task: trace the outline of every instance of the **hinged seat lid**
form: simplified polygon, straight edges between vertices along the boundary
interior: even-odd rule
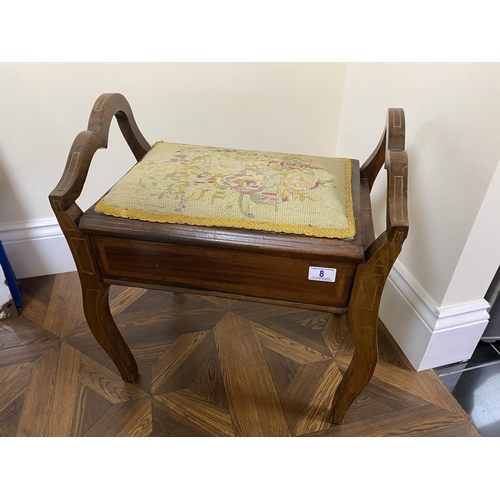
[[[243,229],[352,240],[356,234],[352,188],[352,162],[348,159],[211,147],[159,142],[98,202],[95,208],[97,212],[115,217],[153,222]]]

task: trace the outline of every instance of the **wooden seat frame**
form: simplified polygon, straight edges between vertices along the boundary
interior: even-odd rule
[[[91,112],[87,130],[80,133],[73,142],[62,177],[48,198],[74,257],[82,288],[84,312],[91,331],[115,364],[124,380],[132,383],[139,373],[136,361],[112,318],[108,298],[109,286],[113,284],[217,295],[225,297],[347,314],[347,326],[355,346],[354,355],[333,397],[331,415],[332,423],[341,424],[349,408],[370,381],[377,363],[377,335],[379,303],[386,280],[408,234],[407,195],[407,155],[405,151],[405,117],[402,108],[389,108],[383,136],[374,152],[361,168],[354,162],[352,182],[357,235],[353,241],[327,239],[244,230],[155,223],[122,219],[95,213],[92,206],[84,215],[76,202],[82,191],[93,155],[99,148],[107,148],[110,123],[115,116],[122,134],[138,162],[151,148],[139,130],[128,102],[121,94],[103,94],[97,100]],[[386,230],[375,240],[369,193],[383,164],[388,173],[387,190]],[[317,265],[337,268],[338,281],[333,288],[296,277],[298,266]],[[226,262],[237,262],[236,278],[230,277],[222,271]],[[194,274],[179,273],[179,268],[186,269],[186,262]]]

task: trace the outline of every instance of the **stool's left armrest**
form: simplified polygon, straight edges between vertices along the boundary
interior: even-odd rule
[[[87,130],[80,133],[75,139],[70,150],[63,174],[58,184],[48,197],[54,212],[70,211],[74,217],[81,213],[75,202],[81,193],[86,179],[92,158],[96,151],[101,148],[107,148],[110,125],[113,117],[117,118],[118,124],[123,135],[137,160],[141,159],[151,147],[140,132],[136,123],[129,104],[123,95],[114,93],[115,94],[102,94],[95,103],[92,109]]]

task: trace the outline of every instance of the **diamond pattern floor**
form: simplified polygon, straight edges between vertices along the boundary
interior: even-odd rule
[[[141,377],[133,384],[123,382],[113,364],[91,335],[83,315],[78,278],[76,272],[19,281],[26,305],[18,318],[0,322],[0,436],[445,436],[479,436],[477,431],[464,411],[432,370],[416,373],[380,325],[380,359],[372,381],[348,412],[344,424],[332,426],[328,420],[328,409],[336,387],[352,356],[353,346],[342,318],[323,313],[185,294],[113,286],[109,302],[115,319],[138,362]]]

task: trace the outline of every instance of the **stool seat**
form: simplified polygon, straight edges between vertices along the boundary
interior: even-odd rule
[[[107,282],[166,289],[181,291],[214,292],[232,298],[245,298],[249,300],[265,301],[330,312],[345,313],[356,267],[364,260],[365,239],[370,237],[370,226],[364,230],[361,214],[368,220],[371,216],[368,184],[359,180],[359,163],[353,160],[353,210],[357,234],[351,239],[339,239],[251,229],[172,223],[161,223],[109,215],[97,211],[95,206],[90,207],[79,219],[79,230],[88,237],[102,276]],[[312,268],[334,270],[334,279],[311,276]]]
[[[95,211],[108,215],[152,222],[238,228],[345,239],[353,239],[355,232],[352,191],[352,161],[348,159],[310,156],[159,142],[96,204]]]
[[[369,220],[370,204],[368,183],[361,183],[358,160],[295,155],[157,142],[132,169],[121,178],[79,221],[79,229],[89,236],[96,253],[103,278],[115,282],[126,280],[131,285],[146,284],[198,292],[208,291],[256,300],[270,300],[289,305],[339,313],[345,313],[356,266],[364,260],[365,242],[361,213]],[[259,202],[265,192],[269,201]]]

